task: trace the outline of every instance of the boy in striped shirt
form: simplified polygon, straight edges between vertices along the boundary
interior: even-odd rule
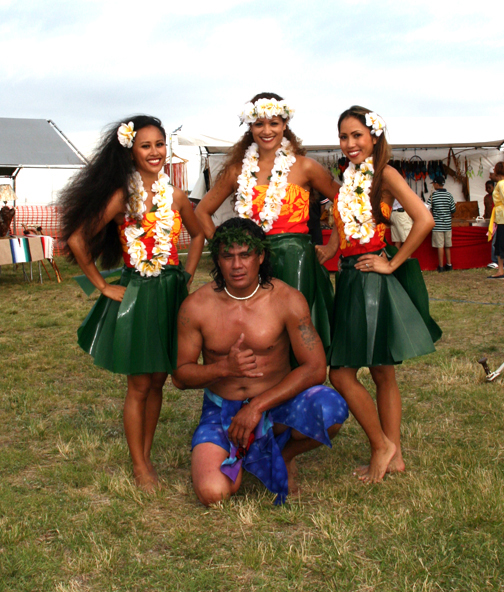
[[[451,262],[452,232],[452,217],[455,210],[455,202],[451,193],[444,189],[445,178],[440,175],[434,179],[433,183],[434,191],[427,201],[427,205],[430,207],[435,223],[432,233],[432,246],[437,249],[438,255],[438,272],[449,271],[453,269]],[[446,265],[443,265],[443,261],[444,251],[446,254]]]

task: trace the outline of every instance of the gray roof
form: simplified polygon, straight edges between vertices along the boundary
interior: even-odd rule
[[[32,119],[0,118],[0,171],[14,170],[19,167],[42,167],[69,168],[83,166],[86,162],[84,158],[52,121],[43,119]]]

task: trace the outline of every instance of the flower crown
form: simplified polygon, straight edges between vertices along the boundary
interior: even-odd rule
[[[121,145],[126,148],[132,148],[135,136],[137,132],[134,129],[134,123],[130,121],[128,124],[122,123],[117,130],[117,134],[118,140]]]
[[[285,119],[291,119],[294,115],[295,111],[292,107],[288,106],[285,100],[278,101],[273,98],[269,99],[263,98],[258,100],[254,103],[250,102],[246,103],[242,111],[239,115],[241,123],[254,123],[257,119],[264,118],[270,119],[274,116],[279,116]]]
[[[366,125],[371,128],[370,133],[379,137],[386,128],[386,124],[384,120],[378,114],[374,112],[369,112],[371,113],[366,113],[365,117],[366,121]]]

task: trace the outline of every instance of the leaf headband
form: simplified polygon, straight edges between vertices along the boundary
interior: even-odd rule
[[[231,247],[235,244],[248,246],[248,252],[255,250],[259,256],[267,247],[264,240],[251,235],[248,231],[241,228],[224,228],[217,230],[213,237],[209,242],[209,248],[213,258],[218,258],[220,245],[223,244],[225,252],[228,252]]]

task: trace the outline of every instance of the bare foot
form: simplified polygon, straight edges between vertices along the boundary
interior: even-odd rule
[[[300,489],[297,481],[298,473],[297,467],[294,458],[290,461],[285,463],[287,468],[288,476],[288,494],[295,494],[299,493]]]
[[[149,473],[157,484],[158,481],[158,477],[157,472],[155,468],[152,464],[150,459],[146,459],[146,463],[148,470]]]
[[[366,471],[365,471],[358,476],[360,480],[366,483],[377,483],[382,480],[392,459],[396,452],[396,445],[386,438],[384,447],[378,450],[372,451],[370,463]]]
[[[134,473],[135,484],[146,493],[150,493],[154,492],[158,489],[159,485],[157,479],[158,478],[154,479],[148,471],[147,473]]]
[[[390,474],[398,472],[405,472],[405,464],[403,458],[397,458],[397,454],[390,462],[385,472]],[[369,465],[363,465],[356,468],[353,474],[356,475],[363,475],[369,473]]]
[[[403,457],[399,458],[398,459],[397,454],[391,461],[388,466],[386,472],[391,474],[393,473],[400,472],[404,472],[405,470],[405,464],[403,459],[401,458]]]

